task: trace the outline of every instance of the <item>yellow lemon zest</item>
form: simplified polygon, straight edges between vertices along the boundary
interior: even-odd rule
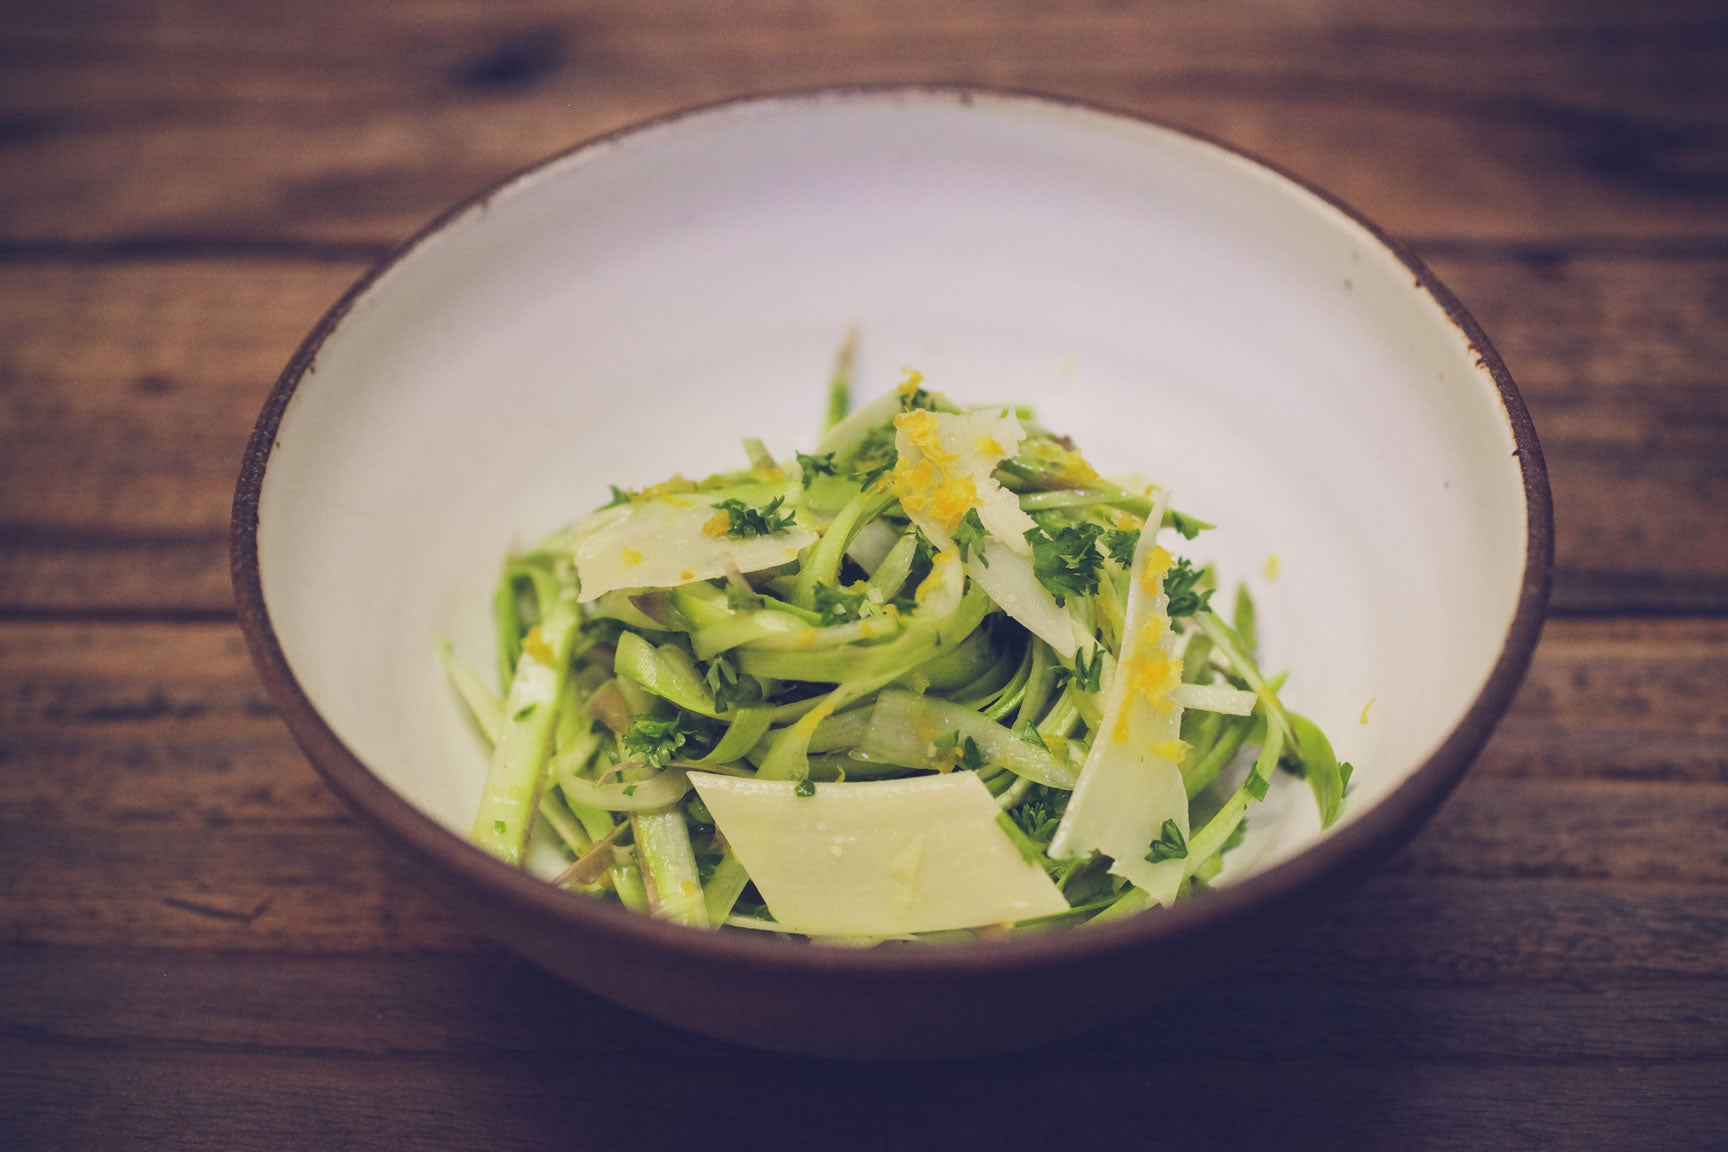
[[[719,538],[727,535],[731,526],[730,515],[725,509],[720,510],[702,526],[701,530],[704,535],[714,538]]]
[[[693,570],[683,570],[680,574],[680,581],[685,583],[693,581],[695,577]]]
[[[1268,581],[1275,582],[1279,579],[1281,567],[1281,561],[1278,553],[1272,553],[1267,558],[1264,569],[1265,576]]]
[[[1065,451],[1063,461],[1063,478],[1078,483],[1085,483],[1099,479],[1099,475],[1079,451]]]
[[[556,665],[556,656],[553,650],[545,641],[538,625],[534,625],[523,639],[522,649],[538,662],[549,667]]]
[[[1128,512],[1121,512],[1116,519],[1113,526],[1118,530],[1127,531],[1142,528],[1144,523],[1143,519]]]
[[[1369,712],[1375,702],[1375,698],[1371,698],[1362,710],[1360,717],[1360,724],[1366,726],[1369,721]]]
[[[952,480],[936,489],[929,501],[929,510],[950,534],[956,531],[969,510],[979,505],[979,498],[975,485],[970,477],[957,480]]]
[[[638,493],[631,493],[631,501],[636,502],[663,498],[678,493],[688,492],[696,490],[696,484],[679,474],[674,474],[671,478],[658,484],[652,485]]]
[[[632,548],[625,548],[621,550],[621,557],[623,562],[626,567],[634,567],[640,565],[644,558],[641,552]]]
[[[925,379],[923,373],[915,368],[908,366],[903,369],[905,377],[897,387],[898,393],[903,396],[911,396],[918,391]]]
[[[1184,741],[1178,739],[1162,742],[1151,747],[1150,751],[1159,756],[1179,765],[1191,750],[1191,746]]]
[[[1147,555],[1145,567],[1141,579],[1142,587],[1146,594],[1155,596],[1161,592],[1163,575],[1172,567],[1174,560],[1170,553],[1161,544],[1152,548]]]

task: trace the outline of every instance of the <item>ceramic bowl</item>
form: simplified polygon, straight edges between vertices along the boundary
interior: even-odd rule
[[[410,857],[415,871],[505,945],[598,994],[686,1028],[759,1046],[850,1055],[951,1052],[1033,1042],[1146,1007],[1302,898],[1325,894],[1410,836],[1450,791],[1507,705],[1534,649],[1547,594],[1552,525],[1540,450],[1517,390],[1478,327],[1430,273],[1347,206],[1224,146],[1148,121],[1050,98],[975,90],[862,89],[754,98],[668,117],[579,146],[453,210],[369,274],[322,319],[266,401],[237,489],[232,550],[240,614],[260,669],[285,719],[330,786]],[[782,454],[814,443],[836,347],[856,329],[860,393],[890,388],[906,364],[961,402],[1029,402],[1105,471],[1138,472],[1172,489],[1182,509],[1221,526],[1192,549],[1257,593],[1265,666],[1289,670],[1288,703],[1318,720],[1357,769],[1344,820],[1322,834],[1302,788],[1257,812],[1220,888],[1188,903],[1086,931],[948,946],[837,950],[745,933],[698,933],[562,893],[466,845],[485,761],[438,667],[440,640],[489,667],[489,592],[505,552],[604,503],[608,488],[739,466],[741,437],[758,436]],[[1029,1033],[1026,997],[1048,1006]]]

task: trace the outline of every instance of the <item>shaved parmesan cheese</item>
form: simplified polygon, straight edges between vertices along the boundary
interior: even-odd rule
[[[882,936],[1011,922],[1066,911],[1069,904],[1041,867],[1026,861],[996,821],[1000,809],[976,773],[960,772],[898,780],[818,784],[813,796],[797,796],[793,782],[690,773],[689,778],[765,900],[775,921],[791,932],[828,936]]]
[[[1013,414],[987,410],[950,414],[918,409],[895,417],[898,460],[893,473],[893,489],[911,520],[940,549],[947,549],[966,514],[974,509],[988,536],[969,558],[966,571],[1001,609],[1070,660],[1077,649],[1076,631],[1070,617],[1035,576],[1031,550],[1024,535],[1037,524],[1020,506],[1017,497],[993,478],[998,462],[1017,451],[1026,434]]]
[[[735,538],[708,530],[716,516],[712,499],[692,498],[688,502],[656,501],[626,504],[603,510],[591,517],[575,547],[574,556],[580,582],[580,600],[586,603],[609,591],[624,588],[669,587],[726,575],[729,569],[750,573],[795,561],[799,551],[816,541],[816,534],[800,526],[771,535]]]
[[[1111,858],[1110,872],[1128,879],[1159,905],[1173,902],[1184,877],[1185,858],[1146,861],[1152,841],[1159,839],[1165,822],[1173,820],[1185,842],[1189,830],[1187,795],[1178,764],[1183,747],[1180,738],[1182,708],[1178,698],[1180,663],[1167,617],[1168,599],[1162,589],[1163,566],[1154,561],[1156,554],[1168,555],[1154,545],[1155,531],[1144,531],[1134,552],[1122,656],[1107,691],[1100,724],[1075,790],[1049,847],[1051,858],[1083,857],[1097,851]],[[1151,526],[1162,522],[1165,502],[1162,498],[1146,521]]]
[[[1067,610],[1056,604],[1052,595],[1037,578],[1032,560],[1000,544],[993,535],[967,564],[968,573],[1002,610],[1048,644],[1065,659],[1073,660],[1082,633]]]

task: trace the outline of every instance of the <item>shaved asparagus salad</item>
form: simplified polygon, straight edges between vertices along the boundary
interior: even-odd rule
[[[496,857],[520,866],[535,827],[560,845],[567,863],[554,884],[695,928],[730,926],[857,943],[1029,931],[1109,919],[1186,898],[1213,879],[1270,786],[1308,786],[1326,826],[1337,819],[1350,775],[1317,726],[1280,704],[1280,681],[1257,668],[1253,602],[1239,589],[1227,621],[1214,606],[1215,576],[1175,553],[1208,526],[1173,509],[1163,490],[1102,479],[1074,446],[1019,409],[957,407],[910,369],[898,390],[848,412],[847,354],[833,382],[827,429],[813,453],[777,459],[758,441],[745,441],[749,467],[691,482],[679,476],[641,491],[614,490],[607,506],[507,561],[494,601],[502,698],[445,646],[447,671],[492,751],[471,839]]]

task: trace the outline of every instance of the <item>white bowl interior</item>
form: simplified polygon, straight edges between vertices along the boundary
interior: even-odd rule
[[[447,222],[369,286],[321,348],[287,408],[260,495],[259,552],[263,593],[280,644],[301,686],[340,738],[393,788],[456,833],[467,830],[485,763],[437,664],[441,637],[490,670],[489,593],[506,550],[594,509],[608,489],[740,466],[745,435],[785,453],[814,443],[833,356],[848,328],[860,332],[859,393],[888,389],[909,364],[960,402],[1030,401],[1046,424],[1073,436],[1102,471],[1139,473],[1172,489],[1178,507],[1222,526],[1182,549],[1251,585],[1259,604],[1265,666],[1289,671],[1287,701],[1319,721],[1357,771],[1346,817],[1357,817],[1407,778],[1455,727],[1482,687],[1507,638],[1525,561],[1526,513],[1513,435],[1493,381],[1441,307],[1371,233],[1324,200],[1227,150],[1148,124],[1033,98],[878,92],[767,100],[691,114],[583,149],[523,177]],[[1232,872],[1287,857],[1321,834],[1305,789],[1290,780],[1255,815]]]

